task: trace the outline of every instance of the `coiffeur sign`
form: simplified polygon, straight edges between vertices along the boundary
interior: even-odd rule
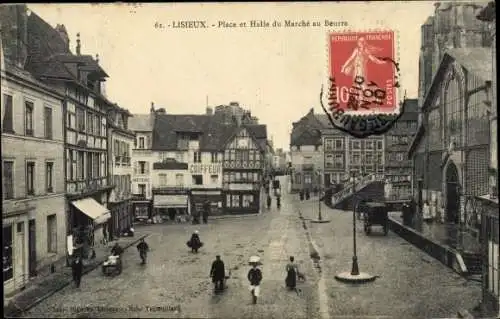
[[[220,174],[222,169],[222,165],[220,164],[209,164],[193,163],[195,164],[190,164],[189,169],[190,173],[193,174]]]

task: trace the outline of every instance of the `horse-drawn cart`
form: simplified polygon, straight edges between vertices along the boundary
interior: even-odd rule
[[[363,206],[364,230],[368,236],[371,232],[371,227],[375,225],[379,225],[383,227],[384,234],[387,235],[388,231],[388,212],[387,205],[383,202],[375,202],[372,201],[363,203]]]

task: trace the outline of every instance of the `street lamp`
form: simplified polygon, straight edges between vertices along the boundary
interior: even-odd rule
[[[356,212],[355,191],[356,187],[355,178],[355,170],[351,170],[350,173],[352,182],[353,192],[352,202],[353,208],[353,248],[352,267],[350,272],[342,272],[334,277],[339,281],[351,283],[362,283],[374,281],[377,277],[364,272],[360,272],[359,269],[357,257],[356,232]]]
[[[317,170],[318,180],[319,181],[318,186],[319,190],[318,199],[318,219],[316,220],[311,220],[312,223],[327,223],[331,222],[329,220],[325,220],[322,218],[321,209],[321,205],[322,189],[323,189],[321,181],[321,170]]]
[[[311,220],[311,223],[323,224],[331,222],[328,220],[324,220],[322,216],[321,215],[321,194],[323,193],[322,190],[323,189],[321,181],[321,170],[317,170],[316,173],[318,176],[318,219],[314,220]]]

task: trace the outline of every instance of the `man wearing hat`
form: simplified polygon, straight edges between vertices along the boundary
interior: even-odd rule
[[[212,264],[212,265],[210,273],[210,277],[212,277],[212,281],[215,285],[215,290],[216,292],[223,291],[224,289],[225,269],[224,262],[221,260],[220,255],[216,255],[216,259]]]

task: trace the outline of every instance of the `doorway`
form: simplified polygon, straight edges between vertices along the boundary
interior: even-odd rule
[[[447,222],[458,224],[460,219],[459,208],[459,188],[460,186],[458,178],[458,171],[456,165],[452,162],[450,162],[446,170],[446,218]]]
[[[29,232],[28,237],[29,255],[28,259],[29,267],[29,276],[32,277],[37,276],[37,272],[36,267],[37,269],[36,252],[36,221],[37,220],[33,219],[29,221]]]

